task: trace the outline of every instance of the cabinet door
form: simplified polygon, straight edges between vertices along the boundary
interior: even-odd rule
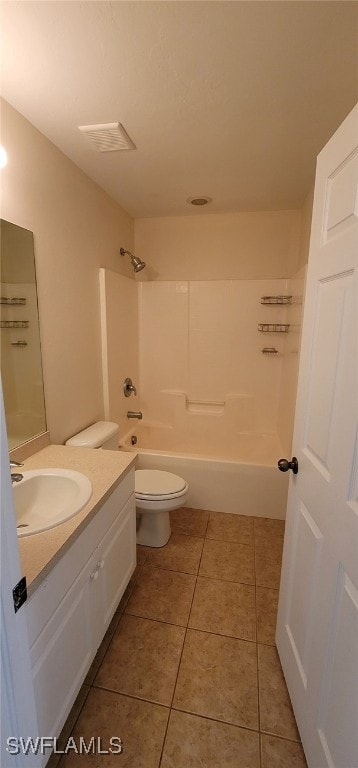
[[[102,540],[97,551],[98,556],[96,564],[99,576],[96,582],[97,591],[98,645],[101,641],[136,566],[136,524],[135,497],[132,495]]]
[[[58,736],[77,695],[96,651],[93,622],[93,606],[96,587],[96,581],[93,577],[96,565],[95,558],[90,558],[40,634],[31,648],[31,658],[39,731],[40,736]]]

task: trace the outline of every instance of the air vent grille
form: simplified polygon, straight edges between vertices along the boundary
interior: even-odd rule
[[[131,149],[135,149],[135,145],[129,137],[122,125],[118,122],[114,123],[83,126],[78,126],[79,130],[87,136],[91,143],[95,146],[98,151],[103,152],[118,151]]]

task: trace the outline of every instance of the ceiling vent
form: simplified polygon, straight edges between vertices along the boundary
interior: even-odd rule
[[[83,126],[78,126],[79,130],[87,136],[90,141],[96,148],[99,152],[105,152],[127,150],[136,148],[123,127],[118,121],[113,123]]]

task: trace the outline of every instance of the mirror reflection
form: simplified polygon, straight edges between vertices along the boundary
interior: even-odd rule
[[[45,410],[40,339],[33,236],[32,232],[7,221],[0,220],[1,247],[0,270],[1,285],[0,314],[1,338],[1,370],[4,398],[9,451],[46,430]]]

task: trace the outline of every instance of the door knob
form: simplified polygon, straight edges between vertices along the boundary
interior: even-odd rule
[[[291,461],[288,460],[283,458],[278,461],[278,466],[279,470],[283,472],[287,472],[290,468],[292,470],[293,474],[297,474],[298,472],[298,461],[296,457],[292,457]]]

